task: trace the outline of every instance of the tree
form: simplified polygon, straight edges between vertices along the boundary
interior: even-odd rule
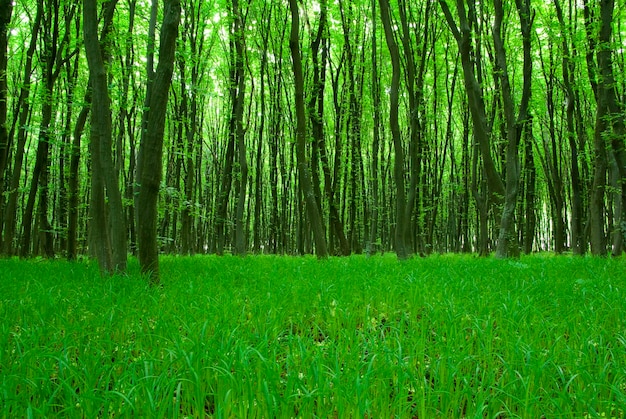
[[[299,35],[300,25],[299,11],[297,0],[290,0],[289,2],[291,13],[291,32],[289,43],[291,52],[294,78],[296,122],[296,153],[298,172],[301,190],[304,195],[307,215],[310,224],[313,231],[316,255],[320,258],[324,258],[328,256],[326,240],[318,205],[313,188],[310,176],[310,170],[306,155],[306,146],[307,138],[306,119],[304,97],[304,81],[302,67],[302,60],[300,52],[300,39]]]
[[[406,231],[408,227],[408,221],[406,218],[406,197],[404,175],[404,151],[401,136],[399,122],[399,91],[401,74],[399,49],[394,37],[391,19],[390,8],[388,0],[379,0],[381,19],[384,29],[386,42],[391,58],[393,74],[390,89],[390,107],[389,120],[392,136],[394,151],[394,180],[396,184],[396,214],[395,237],[395,247],[398,258],[402,260],[408,258],[409,254],[406,243]]]
[[[31,85],[30,81],[33,65],[33,58],[36,51],[38,38],[44,11],[43,6],[43,0],[38,1],[36,15],[32,25],[29,45],[25,53],[22,83],[16,106],[17,110],[13,118],[13,127],[17,124],[18,128],[13,160],[13,169],[10,178],[8,197],[4,215],[4,234],[2,244],[4,254],[11,256],[17,253],[18,247],[14,244],[17,226],[17,208],[19,196],[18,192],[24,161],[27,138],[27,122],[31,112],[31,103],[29,99],[31,92]],[[12,128],[9,137],[13,138],[15,129]]]
[[[248,174],[247,152],[243,124],[243,116],[245,97],[245,81],[244,74],[245,52],[244,23],[238,0],[232,0],[233,38],[231,44],[233,49],[232,56],[233,61],[231,94],[233,103],[229,135],[233,136],[237,151],[238,171],[236,181],[238,193],[237,204],[235,215],[235,254],[246,255],[245,213],[247,192]]]
[[[626,215],[624,97],[623,12],[613,1],[532,3],[528,0],[478,2],[474,0],[380,0],[259,3],[237,0],[223,2],[110,0],[98,1],[37,0],[6,3],[0,11],[0,230],[3,255],[65,255],[72,260],[84,253],[98,256],[104,273],[124,269],[127,249],[138,253],[143,270],[158,284],[158,252],[219,253],[341,254],[397,251],[399,258],[436,252],[475,252],[507,257],[537,249],[582,254],[591,246],[593,254],[623,253]],[[185,10],[177,20],[174,9]]]
[[[136,210],[138,215],[137,220],[139,259],[141,271],[149,277],[151,284],[156,286],[160,284],[158,257],[157,224],[158,211],[157,204],[162,173],[163,145],[167,104],[173,71],[176,47],[176,41],[181,12],[180,0],[164,0],[164,11],[161,29],[159,52],[159,60],[154,78],[153,87],[147,99],[148,106],[146,110],[148,122],[146,132],[141,141],[138,162],[138,177],[137,182],[139,190]]]
[[[4,177],[8,156],[10,146],[7,125],[7,64],[8,35],[11,19],[13,7],[13,2],[10,0],[2,0],[0,3],[0,178]],[[4,196],[4,187],[0,185],[0,196]],[[0,223],[0,231],[1,233],[2,223]]]
[[[596,146],[596,152],[600,153],[599,148],[609,149],[616,164],[619,178],[618,185],[622,192],[618,196],[619,205],[615,215],[615,228],[617,232],[613,245],[613,255],[618,256],[625,250],[623,242],[626,208],[626,154],[624,136],[626,132],[625,119],[623,111],[623,104],[620,104],[616,91],[617,85],[613,69],[613,49],[611,45],[613,25],[614,0],[600,0],[599,42],[596,47],[598,77],[597,82],[597,98],[598,106],[596,120],[596,131],[594,139]],[[600,254],[604,254],[601,243],[592,232],[596,246],[591,249]],[[594,232],[600,229],[599,219],[596,224],[591,227]],[[586,9],[590,6],[585,2]],[[602,191],[600,185],[595,185]]]
[[[105,38],[98,40],[97,0],[83,0],[85,50],[90,70],[90,82],[92,90],[91,137],[90,147],[92,166],[92,185],[90,245],[97,258],[102,273],[125,273],[127,264],[127,247],[126,228],[118,175],[113,163],[112,150],[112,118],[107,75],[105,64],[110,54],[107,49],[110,41],[106,38],[110,30],[104,29]],[[112,0],[103,4],[105,17],[105,27],[110,26],[117,1]],[[104,201],[108,197],[108,204]]]
[[[496,59],[496,71],[501,80],[502,96],[507,134],[506,168],[505,183],[505,197],[496,252],[496,256],[501,258],[519,254],[519,244],[515,229],[514,218],[517,201],[518,183],[520,174],[518,152],[522,131],[527,125],[529,116],[528,109],[531,93],[532,64],[531,53],[531,34],[532,18],[529,0],[516,0],[516,5],[520,22],[524,53],[523,68],[523,83],[522,94],[517,117],[515,116],[514,103],[508,69],[506,54],[502,37],[502,25],[504,17],[504,10],[501,0],[495,0],[495,19],[493,35]]]
[[[487,115],[482,87],[477,73],[481,68],[482,64],[478,49],[474,55],[472,39],[472,28],[478,32],[474,0],[468,0],[468,10],[467,12],[464,0],[456,0],[460,24],[457,25],[445,0],[438,0],[444,13],[447,22],[459,48],[469,109],[473,125],[473,134],[482,158],[482,167],[486,180],[488,195],[488,203],[477,203],[481,207],[482,243],[480,254],[486,254],[486,215],[489,207],[499,213],[505,194],[505,186],[497,170],[491,151],[491,129],[487,121]],[[475,187],[475,197],[478,193]]]

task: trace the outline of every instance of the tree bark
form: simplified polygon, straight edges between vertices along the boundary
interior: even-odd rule
[[[385,34],[386,41],[391,58],[392,66],[392,78],[389,95],[390,95],[390,125],[395,155],[394,166],[394,180],[396,184],[396,214],[395,237],[395,247],[398,259],[402,260],[408,258],[409,254],[405,240],[408,223],[406,219],[406,196],[404,176],[404,153],[400,130],[398,113],[399,111],[399,96],[400,74],[401,73],[399,49],[394,37],[390,13],[390,8],[388,0],[379,0],[380,12]]]
[[[557,17],[559,23],[562,41],[562,70],[564,86],[566,94],[566,108],[567,136],[570,149],[570,172],[572,187],[570,237],[571,247],[573,254],[578,255],[582,254],[583,248],[582,242],[583,192],[583,188],[579,168],[579,163],[578,142],[576,138],[575,116],[574,116],[577,97],[574,89],[575,79],[575,65],[570,52],[567,29],[562,10],[559,0],[554,0]]]
[[[306,206],[306,211],[313,233],[315,245],[315,252],[319,259],[328,257],[327,245],[325,235],[318,204],[316,200],[310,176],[310,170],[306,155],[306,150],[307,134],[304,95],[304,82],[299,42],[300,19],[298,5],[296,0],[290,0],[289,3],[291,11],[291,33],[289,43],[291,52],[294,78],[296,120],[297,124],[296,131],[296,156],[300,186],[304,195]]]
[[[11,19],[13,8],[13,0],[1,0],[0,3],[0,179],[4,179],[10,145],[7,124],[7,99],[7,77],[8,45],[8,31]],[[0,182],[0,194],[2,202],[4,194],[4,182]],[[2,223],[0,223],[0,237],[2,230]]]
[[[603,142],[608,142],[607,146],[611,148],[614,156],[619,178],[617,182],[621,191],[617,196],[617,201],[622,200],[616,204],[614,225],[616,239],[613,246],[612,255],[619,256],[624,250],[623,246],[624,226],[626,222],[626,154],[624,136],[626,132],[625,121],[623,106],[617,96],[616,89],[617,84],[613,70],[613,50],[611,45],[614,7],[614,0],[600,0],[600,33],[597,54],[597,60],[599,75],[598,87],[599,91],[598,116],[609,122],[604,127],[606,131],[601,136]],[[600,109],[601,105],[605,109]]]
[[[59,39],[59,11],[58,3],[52,2],[44,4],[47,8],[43,14],[44,41],[42,57],[43,102],[41,108],[41,118],[39,128],[39,134],[35,164],[31,180],[29,194],[23,217],[23,233],[21,243],[20,256],[24,257],[30,254],[33,243],[32,236],[35,202],[38,191],[40,196],[38,208],[39,232],[41,236],[45,254],[49,257],[53,257],[53,238],[50,223],[48,219],[48,175],[50,168],[50,147],[52,136],[50,132],[55,110],[53,102],[53,88],[59,76],[60,68],[64,59],[62,54],[69,39],[67,34],[63,39]],[[67,13],[72,13],[71,8]]]
[[[244,74],[245,46],[243,20],[238,0],[232,0],[232,12],[233,24],[231,45],[234,50],[232,55],[233,61],[233,72],[234,78],[231,82],[233,90],[233,112],[231,116],[230,133],[235,139],[238,162],[237,185],[238,195],[235,216],[235,237],[234,250],[236,254],[244,256],[247,250],[245,227],[245,208],[247,195],[248,175],[247,151],[245,141],[245,135],[243,127],[243,116],[245,96],[245,81]]]
[[[326,144],[326,136],[324,130],[324,100],[326,80],[325,74],[328,57],[327,12],[327,0],[321,0],[320,9],[319,26],[315,37],[312,37],[311,47],[313,64],[313,90],[308,104],[310,121],[312,126],[313,146],[316,151],[321,163],[324,181],[324,193],[328,202],[329,212],[330,232],[339,240],[339,247],[341,255],[349,255],[350,247],[344,232],[344,226],[341,221],[332,182],[330,167]],[[312,164],[317,166],[317,161],[313,158]],[[320,58],[320,47],[322,50]],[[321,200],[321,196],[317,197]]]
[[[37,11],[31,31],[31,37],[29,46],[25,54],[25,58],[22,85],[16,108],[18,111],[14,117],[13,127],[18,126],[17,137],[13,166],[8,194],[8,199],[4,215],[4,220],[3,253],[9,256],[14,255],[18,253],[18,246],[14,243],[17,224],[17,215],[18,191],[24,160],[25,150],[28,134],[27,123],[31,113],[31,104],[29,98],[31,90],[31,78],[33,59],[36,49],[43,13],[43,0],[39,0],[37,8]],[[10,137],[13,137],[14,128],[12,128]]]
[[[460,24],[457,26],[445,0],[439,0],[447,22],[457,42],[460,52],[467,98],[473,125],[473,133],[482,157],[482,164],[488,186],[489,204],[497,210],[504,202],[505,192],[505,186],[496,168],[491,152],[491,131],[487,123],[486,110],[481,86],[477,79],[474,65],[481,66],[473,52],[470,27],[463,0],[456,0]]]
[[[127,250],[126,227],[118,175],[113,162],[111,101],[109,96],[107,75],[105,64],[109,55],[108,49],[109,41],[106,37],[110,30],[104,30],[105,37],[99,41],[98,36],[97,0],[84,0],[83,9],[84,21],[85,49],[90,71],[90,79],[92,91],[92,101],[90,145],[92,164],[92,192],[94,199],[90,208],[93,223],[91,229],[103,229],[103,231],[92,231],[91,245],[95,246],[101,274],[125,273],[127,265]],[[105,15],[105,26],[110,25],[117,0],[112,0],[103,4]],[[105,204],[105,194],[109,204]]]
[[[372,84],[371,88],[373,115],[372,148],[369,179],[371,192],[370,197],[370,227],[368,240],[366,249],[367,255],[373,255],[378,251],[379,245],[379,235],[378,231],[379,219],[379,171],[380,129],[381,118],[380,103],[380,88],[377,49],[377,25],[372,25],[372,31],[371,40],[372,44],[371,51],[371,70]],[[377,17],[376,8],[376,0],[371,0],[372,16],[372,21],[375,22]]]
[[[516,4],[520,21],[523,47],[523,83],[522,96],[518,112],[517,121],[514,112],[514,107],[511,88],[506,60],[506,54],[501,32],[504,13],[501,0],[494,0],[496,13],[493,36],[495,49],[497,70],[501,80],[503,103],[507,128],[506,183],[504,208],[502,212],[499,236],[496,251],[496,257],[519,256],[519,247],[514,218],[517,199],[519,175],[520,175],[518,151],[522,131],[528,119],[528,106],[531,94],[532,65],[531,48],[531,31],[532,19],[529,0],[516,0]]]
[[[151,94],[147,99],[149,104],[147,111],[149,111],[147,129],[140,145],[140,154],[138,171],[141,175],[137,182],[139,189],[137,212],[138,216],[137,230],[138,234],[139,259],[141,272],[149,277],[151,285],[160,285],[157,233],[157,221],[158,213],[157,206],[160,184],[162,176],[162,165],[166,110],[173,71],[176,48],[176,41],[181,12],[180,0],[164,0],[164,12],[160,35],[159,58]]]

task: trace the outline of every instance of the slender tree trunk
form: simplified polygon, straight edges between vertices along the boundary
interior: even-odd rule
[[[263,242],[267,244],[271,243],[271,237],[263,237],[261,229],[262,229],[263,197],[263,187],[264,163],[266,156],[264,153],[264,147],[267,111],[266,96],[266,87],[268,60],[267,54],[263,54],[261,58],[260,69],[260,117],[256,153],[255,182],[254,228],[253,229],[254,252],[258,254],[269,249],[264,248]],[[269,34],[273,9],[272,5],[266,3],[263,14],[267,16],[267,24],[261,31],[262,47],[264,51],[268,51]]]
[[[485,105],[481,86],[476,76],[475,66],[480,67],[481,65],[473,51],[470,25],[463,0],[456,0],[460,23],[458,28],[445,0],[439,0],[442,10],[459,47],[469,108],[473,124],[473,131],[482,159],[482,164],[488,187],[489,206],[495,209],[497,214],[504,201],[505,193],[505,186],[496,168],[491,152],[491,131],[488,125]]]
[[[370,218],[370,234],[368,239],[366,251],[368,255],[373,255],[378,251],[379,233],[378,234],[379,214],[379,168],[380,132],[381,115],[380,106],[380,85],[379,80],[377,36],[377,25],[372,25],[371,70],[372,84],[371,88],[373,115],[372,150],[369,181],[370,179],[371,198],[370,207],[371,211]],[[376,22],[377,18],[376,5],[376,0],[371,0],[372,16],[372,21]]]
[[[47,256],[53,256],[53,238],[47,212],[48,208],[48,177],[50,161],[50,146],[52,137],[50,131],[54,116],[53,89],[59,74],[59,66],[61,62],[61,53],[68,39],[59,40],[59,9],[57,3],[51,2],[46,5],[47,9],[44,15],[44,46],[42,74],[44,96],[41,111],[41,117],[35,165],[33,171],[28,199],[23,218],[23,231],[20,256],[24,257],[30,254],[32,245],[32,234],[35,203],[37,192],[40,191],[40,201],[38,206],[39,224],[39,232],[43,237],[44,250]]]
[[[295,86],[295,102],[297,129],[296,130],[296,155],[300,185],[305,200],[306,210],[309,222],[313,231],[316,255],[320,258],[326,258],[328,255],[326,240],[322,221],[311,182],[309,165],[306,156],[306,121],[304,97],[304,82],[299,42],[299,29],[300,22],[298,5],[296,0],[289,0],[292,18],[290,39],[289,43],[291,51]]]
[[[181,217],[181,254],[195,254],[198,248],[195,240],[201,236],[194,228],[196,217],[194,209],[196,200],[199,195],[198,188],[200,182],[196,182],[197,173],[201,168],[201,153],[197,152],[199,119],[198,110],[199,106],[197,88],[191,89],[188,116],[184,122],[186,136],[184,186],[184,202]],[[184,8],[187,12],[184,17],[184,32],[182,37],[189,45],[189,53],[198,58],[203,52],[205,23],[201,19],[201,6],[190,1]],[[192,61],[191,76],[191,86],[198,86],[201,80],[201,58]],[[181,70],[188,64],[182,55],[179,63]],[[185,91],[180,93],[187,96],[187,86],[183,83]],[[193,238],[196,232],[196,239]]]
[[[244,74],[245,46],[243,22],[238,0],[232,0],[232,10],[234,22],[234,26],[232,32],[233,37],[232,44],[234,47],[234,73],[233,88],[235,88],[232,119],[230,127],[231,131],[230,135],[234,136],[237,148],[238,166],[238,174],[237,178],[238,192],[237,205],[235,215],[235,253],[242,256],[246,254],[245,209],[247,195],[248,175],[248,168],[245,138],[243,127],[243,116],[245,96],[245,81]]]
[[[68,183],[68,221],[67,244],[67,256],[68,260],[75,260],[77,256],[77,241],[79,213],[79,169],[81,150],[81,139],[88,116],[90,111],[91,95],[89,94],[85,96],[84,101],[87,105],[83,107],[77,118],[73,132],[73,139],[70,154],[70,167]]]
[[[148,276],[152,285],[160,285],[157,233],[157,221],[158,213],[157,206],[160,184],[162,176],[162,161],[166,111],[174,64],[176,48],[176,42],[181,12],[180,0],[164,0],[164,11],[160,37],[159,56],[159,61],[155,75],[152,93],[148,99],[149,106],[148,127],[140,145],[140,154],[138,171],[142,176],[138,179],[139,191],[137,211],[138,215],[137,232],[138,230],[139,259],[141,271]]]
[[[9,141],[9,135],[7,127],[7,114],[8,102],[7,94],[8,90],[7,83],[8,39],[8,32],[12,14],[13,4],[13,0],[1,0],[0,3],[0,179],[4,179],[9,150],[11,145]],[[4,182],[0,180],[0,209],[4,196]],[[0,238],[2,231],[2,223],[0,223]]]
[[[390,97],[390,125],[395,154],[394,167],[394,180],[396,184],[396,214],[395,237],[395,247],[397,256],[400,260],[407,259],[409,254],[405,240],[405,233],[408,227],[406,217],[406,196],[404,176],[404,153],[400,130],[398,113],[399,111],[399,96],[400,74],[401,73],[399,49],[394,37],[390,13],[390,8],[388,0],[379,0],[380,12],[385,34],[386,41],[391,58],[392,66],[392,80],[389,93]]]
[[[27,124],[31,114],[31,104],[29,98],[31,90],[31,84],[30,80],[32,70],[33,58],[36,48],[43,15],[43,0],[40,0],[37,7],[37,11],[31,31],[31,37],[29,46],[26,52],[24,66],[23,77],[21,81],[22,85],[16,108],[18,111],[14,118],[13,127],[17,124],[17,141],[13,163],[13,167],[8,194],[8,199],[4,215],[4,224],[3,251],[6,255],[11,256],[18,253],[16,244],[14,243],[17,224],[17,212],[18,190],[22,173],[26,144],[28,135]],[[14,128],[12,128],[10,137],[13,137]]]
[[[525,142],[524,165],[526,173],[524,177],[526,182],[525,189],[524,203],[525,207],[525,219],[524,240],[523,245],[525,254],[529,254],[532,252],[536,233],[536,224],[537,220],[536,211],[536,172],[533,149],[532,130],[532,121],[528,121],[525,132]]]

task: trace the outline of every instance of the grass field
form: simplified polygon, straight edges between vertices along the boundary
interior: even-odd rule
[[[313,258],[255,256],[246,258],[228,257],[162,258],[163,289],[150,289],[139,275],[135,261],[129,277],[99,278],[96,263],[0,260],[0,417],[93,417],[338,418],[593,418],[626,417],[626,260],[540,255],[509,261],[460,256],[437,256],[400,262],[390,256],[333,258],[321,262]]]

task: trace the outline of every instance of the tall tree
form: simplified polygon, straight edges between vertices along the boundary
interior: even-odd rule
[[[42,62],[42,92],[41,115],[36,155],[30,183],[30,188],[23,218],[23,231],[20,252],[21,257],[31,254],[31,249],[36,251],[32,237],[36,200],[38,205],[37,211],[38,243],[47,257],[52,257],[54,253],[52,227],[48,217],[49,201],[49,178],[51,145],[54,139],[54,126],[56,111],[54,104],[54,89],[64,62],[75,53],[68,50],[69,38],[69,27],[63,35],[61,31],[60,19],[63,12],[73,14],[76,10],[76,5],[66,8],[61,8],[58,0],[44,2],[44,10],[41,36],[43,41]]]
[[[485,207],[490,207],[498,214],[505,198],[505,185],[497,170],[492,153],[491,128],[487,120],[487,115],[483,92],[477,73],[483,64],[477,50],[475,55],[472,37],[472,29],[477,21],[475,0],[456,0],[459,22],[458,26],[445,0],[438,0],[452,33],[457,43],[460,53],[468,104],[473,125],[473,135],[482,159],[482,167],[486,180],[488,195],[488,201],[482,209],[481,220],[482,227],[487,221]],[[486,245],[485,229],[481,229],[483,244],[480,251],[483,255],[487,252]],[[474,194],[478,193],[475,189]]]
[[[13,0],[2,0],[0,3],[0,179],[4,178],[10,144],[7,126],[7,76],[8,42],[9,29],[13,8]],[[0,182],[0,195],[4,196],[4,181]],[[2,223],[0,223],[0,234],[2,230]]]
[[[90,71],[90,80],[92,92],[92,102],[90,142],[92,169],[92,198],[90,207],[91,217],[90,245],[97,258],[102,273],[125,273],[127,264],[127,244],[125,220],[118,175],[113,162],[111,101],[109,95],[107,74],[105,63],[110,55],[108,50],[110,43],[109,39],[98,39],[97,0],[84,0],[83,9],[85,49]],[[105,25],[111,24],[117,0],[112,0],[103,4],[105,17]]]
[[[152,285],[160,285],[158,256],[157,225],[158,210],[157,205],[162,174],[162,161],[166,111],[174,65],[177,38],[181,12],[180,0],[164,0],[164,13],[161,27],[159,51],[159,60],[154,78],[153,87],[147,100],[149,105],[145,112],[149,113],[147,117],[147,128],[140,145],[138,164],[138,171],[141,175],[137,180],[139,190],[137,210],[137,223],[140,270],[148,276]]]
[[[372,84],[371,88],[373,120],[372,133],[372,146],[370,167],[369,174],[371,186],[370,203],[370,235],[368,239],[366,251],[368,255],[374,254],[378,249],[378,243],[379,234],[378,230],[379,222],[379,165],[380,135],[381,107],[378,59],[378,46],[377,25],[373,23],[371,37],[371,72]],[[371,16],[372,22],[377,22],[376,0],[371,0]]]
[[[31,35],[29,45],[25,53],[22,80],[22,84],[15,109],[10,137],[14,136],[15,127],[17,124],[17,140],[13,160],[13,168],[10,179],[7,202],[4,215],[4,234],[2,243],[3,253],[10,256],[17,253],[17,247],[14,242],[17,228],[17,210],[19,195],[18,190],[22,173],[22,168],[24,163],[26,143],[28,138],[27,122],[31,115],[31,102],[29,98],[31,94],[31,80],[33,65],[33,58],[35,54],[44,11],[43,0],[37,2],[37,11],[31,29]]]
[[[406,196],[404,176],[404,150],[401,136],[399,120],[399,93],[401,72],[400,59],[400,52],[394,36],[390,7],[388,0],[379,0],[380,12],[384,30],[387,46],[390,54],[392,66],[392,80],[389,92],[390,100],[389,120],[392,137],[394,153],[394,180],[396,184],[396,203],[395,248],[398,258],[402,260],[408,258],[409,252],[406,243],[406,231],[408,227],[408,221],[406,218]]]
[[[236,142],[238,170],[236,181],[238,194],[235,215],[235,253],[242,255],[246,254],[245,212],[247,194],[248,174],[247,151],[245,141],[243,118],[245,98],[245,80],[244,75],[245,53],[244,22],[238,0],[232,0],[231,10],[233,22],[231,46],[233,50],[231,54],[233,61],[231,95],[233,102],[231,120],[229,127],[229,135],[234,137],[235,144]]]
[[[597,47],[598,83],[598,101],[597,120],[607,121],[598,123],[596,130],[604,128],[605,132],[597,134],[611,151],[617,167],[618,185],[621,190],[617,200],[621,199],[615,215],[615,228],[617,232],[613,245],[613,255],[618,256],[624,251],[623,237],[625,232],[626,218],[626,156],[625,141],[626,127],[623,106],[617,95],[617,83],[614,72],[614,66],[612,40],[614,6],[614,0],[600,0],[600,21],[599,42]]]
[[[328,5],[326,0],[321,0],[320,5],[319,24],[315,35],[311,37],[311,51],[313,79],[312,91],[308,103],[308,108],[313,140],[313,151],[312,165],[316,168],[317,162],[315,157],[319,156],[322,168],[323,175],[324,193],[328,202],[329,212],[330,233],[339,240],[339,248],[342,255],[350,254],[350,248],[344,232],[344,226],[340,218],[336,195],[332,183],[331,169],[328,156],[324,125],[326,73],[329,51],[328,23],[327,19]],[[316,193],[316,197],[321,201],[321,193]],[[321,202],[318,203],[321,211]]]
[[[504,16],[504,11],[502,0],[494,0],[495,10],[495,18],[493,35],[496,59],[496,71],[500,78],[507,134],[505,189],[505,197],[496,252],[496,256],[501,258],[519,254],[519,246],[514,219],[517,200],[520,165],[518,153],[522,131],[528,122],[528,107],[531,95],[532,64],[531,49],[531,33],[532,19],[530,7],[530,0],[515,0],[520,22],[523,46],[523,84],[522,95],[517,117],[515,113],[514,102],[502,32],[502,27]]]
[[[296,123],[296,156],[300,187],[304,195],[306,211],[314,236],[316,254],[320,259],[328,256],[327,244],[318,204],[313,189],[308,161],[306,154],[307,133],[305,104],[304,99],[304,79],[302,67],[302,59],[300,51],[300,25],[299,8],[296,0],[289,0],[291,15],[291,33],[289,41],[291,53],[294,78]]]
[[[624,149],[624,117],[617,99],[615,77],[613,71],[613,50],[611,46],[614,5],[614,0],[601,0],[598,5],[584,1],[584,13],[588,45],[587,56],[587,63],[589,78],[597,103],[594,137],[594,170],[590,208],[590,234],[591,250],[594,255],[607,255],[607,242],[605,220],[606,209],[605,194],[607,186],[607,172],[610,158],[615,159],[621,188],[622,202],[626,202],[626,192],[624,188],[624,180],[626,180],[626,153]],[[621,210],[625,205],[620,205],[615,224],[620,231],[623,222]],[[622,253],[621,235],[618,234],[614,253]]]

